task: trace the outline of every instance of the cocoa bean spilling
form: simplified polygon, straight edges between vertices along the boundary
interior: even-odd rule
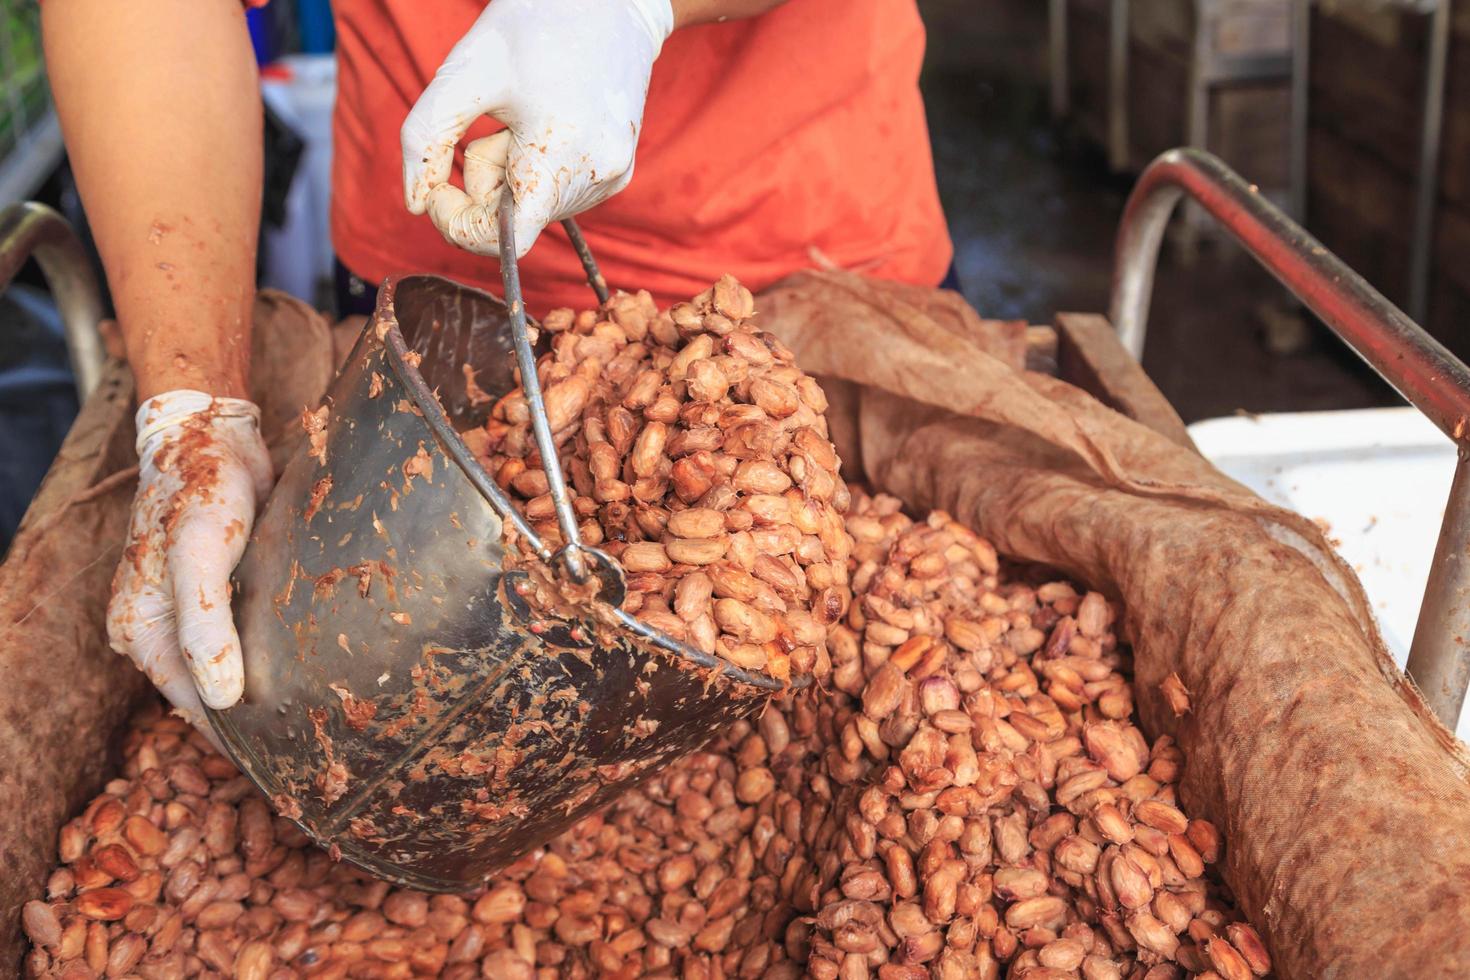
[[[789,349],[754,325],[755,304],[750,292],[728,275],[692,301],[659,312],[647,292],[617,294],[599,311],[554,310],[540,324],[550,334],[550,349],[537,363],[546,409],[583,541],[608,551],[625,569],[628,588],[623,608],[672,637],[742,667],[781,679],[827,673],[826,630],[845,614],[850,597],[847,560],[851,545],[841,517],[849,500],[825,421],[826,399],[819,385],[796,367]],[[518,387],[497,400],[485,428],[462,434],[473,452],[545,540],[561,539],[523,391]]]
[[[1270,974],[1270,956],[1213,871],[1226,846],[1216,828],[1181,809],[1174,787],[1184,759],[1167,737],[1148,742],[1130,720],[1129,657],[1113,633],[1117,612],[1103,597],[1001,562],[989,544],[938,512],[917,523],[893,499],[855,492],[847,524],[855,541],[850,574],[857,598],[832,630],[833,671],[826,685],[776,699],[758,719],[733,724],[709,749],[685,758],[465,896],[428,895],[378,882],[316,849],[200,736],[156,706],[138,717],[124,744],[124,773],[59,833],[60,865],[23,914],[32,976],[178,978],[191,976],[537,978],[884,978],[1242,980]]]

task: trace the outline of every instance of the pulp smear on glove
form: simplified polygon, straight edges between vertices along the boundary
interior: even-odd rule
[[[628,585],[623,608],[648,624],[698,649],[779,679],[828,673],[827,629],[846,612],[850,598],[846,564],[851,545],[841,517],[849,501],[823,413],[828,405],[819,384],[798,369],[785,345],[756,327],[751,293],[728,275],[692,301],[659,312],[646,292],[616,295],[598,311],[554,310],[540,326],[551,335],[551,349],[537,364],[546,408],[584,543],[602,548],[622,564]],[[523,390],[518,387],[500,398],[484,428],[462,434],[482,465],[510,493],[543,539],[561,541]]]

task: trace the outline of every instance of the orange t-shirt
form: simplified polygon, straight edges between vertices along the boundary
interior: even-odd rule
[[[921,284],[937,285],[948,268],[952,252],[935,185],[924,110],[917,84],[925,37],[914,0],[792,0],[758,18],[686,28],[671,35],[654,65],[633,178],[625,190],[577,218],[606,278],[613,288],[649,289],[661,305],[690,297],[727,271],[757,290],[794,271],[830,263],[872,275]],[[397,272],[431,272],[500,292],[498,262],[447,245],[426,216],[409,215],[403,205],[399,128],[414,102],[450,49],[484,7],[481,0],[336,0],[340,83],[334,128],[333,243],[344,266],[372,283]],[[549,227],[520,265],[527,305],[536,314],[557,306],[585,307],[594,301],[563,229]],[[487,135],[499,126],[481,119],[466,139]]]

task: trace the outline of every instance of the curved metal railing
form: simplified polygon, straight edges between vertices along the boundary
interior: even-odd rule
[[[1124,346],[1141,360],[1158,252],[1174,204],[1187,195],[1209,213],[1255,258],[1405,398],[1440,428],[1457,446],[1458,461],[1407,664],[1408,671],[1439,718],[1453,731],[1470,681],[1470,556],[1465,550],[1470,531],[1470,368],[1214,155],[1196,149],[1179,148],[1162,153],[1144,171],[1126,203],[1117,236],[1110,316]]]
[[[28,259],[34,257],[40,265],[60,314],[80,400],[84,401],[99,383],[106,353],[98,327],[102,314],[101,296],[96,278],[86,252],[71,225],[56,211],[35,201],[10,205],[0,212],[0,293],[7,287]]]

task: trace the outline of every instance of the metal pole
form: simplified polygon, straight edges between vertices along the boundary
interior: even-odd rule
[[[1458,443],[1470,446],[1470,369],[1217,157],[1194,149],[1173,149],[1161,155],[1144,171],[1127,202],[1118,232],[1110,316],[1126,347],[1137,357],[1142,350],[1159,243],[1174,203],[1186,193],[1216,218],[1249,253],[1301,300],[1402,395]]]
[[[1068,115],[1070,99],[1067,57],[1067,0],[1048,0],[1048,21],[1050,76],[1050,110],[1054,120],[1062,120]]]
[[[587,573],[582,553],[582,542],[549,423],[529,334],[519,276],[514,235],[514,202],[512,193],[502,193],[497,213],[502,279],[522,387],[528,406],[534,440],[539,452],[564,543],[562,550],[569,573],[578,582],[584,581]]]
[[[98,284],[83,246],[68,222],[54,210],[34,201],[11,205],[0,212],[0,291],[7,287],[28,259],[34,257],[40,266],[59,310],[80,400],[84,401],[100,382],[105,352],[98,326],[103,313]]]
[[[1301,223],[1306,221],[1308,114],[1310,79],[1310,38],[1311,0],[1294,0],[1292,8],[1291,37],[1291,69],[1289,167],[1289,207],[1292,217]]]
[[[1136,357],[1141,354],[1159,245],[1173,205],[1186,193],[1216,218],[1255,258],[1401,394],[1457,444],[1461,460],[1442,527],[1438,552],[1426,591],[1409,660],[1409,671],[1424,691],[1428,705],[1448,727],[1455,727],[1470,671],[1470,601],[1470,556],[1465,553],[1470,526],[1470,480],[1464,460],[1470,451],[1470,369],[1215,156],[1193,149],[1174,149],[1163,154],[1144,171],[1128,201],[1119,227],[1110,315],[1126,346]]]
[[[1163,164],[1172,168],[1175,164],[1165,162],[1165,157],[1182,157],[1190,151],[1176,149],[1155,160],[1143,173],[1127,201],[1117,234],[1109,315],[1123,345],[1137,361],[1142,361],[1153,282],[1159,248],[1172,211],[1183,193],[1182,189],[1159,176],[1158,168]]]
[[[578,256],[589,284],[601,304],[605,304],[610,296],[609,288],[592,253],[575,220],[568,217],[561,222]]]
[[[1426,702],[1445,725],[1455,730],[1470,681],[1470,556],[1465,545],[1470,538],[1470,456],[1461,448],[1406,668],[1425,697]]]
[[[1442,131],[1446,66],[1451,19],[1451,0],[1438,0],[1432,13],[1429,60],[1426,68],[1418,175],[1411,243],[1408,312],[1416,321],[1425,322],[1428,310],[1428,294],[1432,268],[1435,207],[1438,189],[1438,173]]]

